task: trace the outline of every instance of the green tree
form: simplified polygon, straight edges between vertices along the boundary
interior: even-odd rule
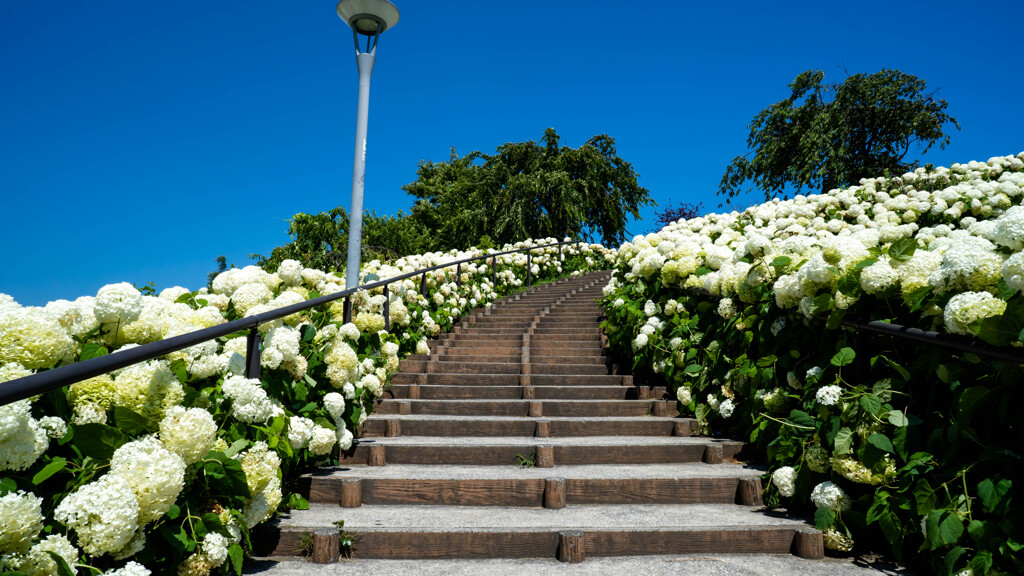
[[[349,220],[347,210],[342,206],[313,215],[301,213],[294,215],[289,222],[288,232],[292,239],[291,243],[274,248],[269,257],[253,255],[254,259],[270,269],[275,269],[284,259],[295,259],[310,267],[331,271],[343,269],[346,264]],[[361,249],[363,261],[374,259],[391,259],[428,250],[425,241],[430,237],[429,231],[422,228],[411,216],[400,211],[394,216],[379,216],[373,211],[364,211]]]
[[[639,207],[654,204],[646,189],[640,186],[632,166],[617,155],[613,139],[606,135],[595,136],[578,148],[559,146],[559,138],[554,129],[548,128],[539,142],[531,141],[501,144],[493,155],[476,151],[460,158],[453,149],[448,162],[421,162],[417,172],[418,180],[402,188],[417,199],[412,209],[412,218],[424,228],[432,231],[431,249],[462,248],[476,244],[485,234],[498,245],[532,238],[569,236],[587,240],[598,238],[610,246],[625,241],[627,216],[639,217]]]
[[[876,177],[886,172],[899,173],[917,168],[918,160],[904,161],[912,145],[917,144],[922,155],[937,143],[941,150],[950,142],[944,128],[950,123],[959,130],[958,122],[946,113],[947,102],[926,91],[926,81],[897,70],[884,69],[876,74],[852,74],[841,84],[823,84],[824,72],[808,71],[801,74],[790,84],[791,96],[764,109],[750,123],[746,155],[736,157],[726,170],[716,193],[726,197],[726,202],[745,192],[741,185],[750,180],[769,199],[784,195],[786,186],[793,185],[799,192],[804,186],[825,191],[838,187],[856,184],[861,178]]]

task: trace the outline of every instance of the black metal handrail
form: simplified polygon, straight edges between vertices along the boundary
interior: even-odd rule
[[[1013,363],[1024,364],[1024,348],[1000,347],[989,344],[979,339],[960,335],[934,332],[882,321],[860,321],[853,319],[844,319],[842,325],[852,328],[857,332],[868,332],[886,335],[898,338],[928,343],[960,351],[978,354]],[[726,298],[703,289],[693,288],[683,288],[684,291],[695,295],[718,298]]]
[[[260,339],[258,326],[344,298],[344,323],[351,320],[351,296],[359,291],[382,288],[387,296],[389,284],[402,281],[422,274],[421,293],[426,296],[426,278],[430,272],[454,266],[457,270],[457,283],[461,284],[462,264],[490,258],[492,283],[495,277],[496,257],[523,252],[527,252],[527,286],[532,286],[532,251],[557,246],[560,266],[563,261],[562,246],[587,243],[578,241],[564,241],[556,243],[497,252],[442,264],[387,278],[288,306],[155,342],[101,356],[5,382],[0,383],[0,406],[21,400],[112,371],[169,354],[214,339],[247,330],[246,377],[258,378],[260,371]],[[390,329],[390,298],[386,298],[384,306],[385,329]]]

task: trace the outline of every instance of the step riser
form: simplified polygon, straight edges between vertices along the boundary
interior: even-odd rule
[[[473,446],[387,445],[384,452],[386,461],[395,464],[440,465],[470,465],[513,466],[522,461],[522,457],[532,461],[535,457],[536,446],[532,444],[521,445]],[[554,466],[566,465],[615,464],[659,464],[693,462],[702,462],[706,446],[702,444],[677,444],[672,445],[624,446],[553,446]],[[340,465],[357,465],[368,462],[369,454],[368,443],[363,443],[355,449],[351,458],[342,460]]]
[[[558,552],[560,535],[557,531],[505,532],[415,532],[373,531],[356,527],[360,540],[353,555],[357,559],[407,559],[554,558]],[[764,527],[737,529],[602,531],[583,531],[583,557],[650,555],[715,554],[789,554],[793,548],[797,532],[793,527]],[[297,527],[275,533],[264,531],[252,537],[256,556],[301,556],[303,552],[302,540],[305,532]]]
[[[532,386],[533,398],[528,397],[524,386],[443,386],[421,385],[414,389],[418,395],[415,399],[410,396],[410,385],[398,385],[390,388],[385,394],[385,398],[435,400],[485,399],[508,400],[533,399],[539,400],[556,399],[591,400],[634,400],[641,399],[642,391],[634,387],[618,386],[584,387],[564,387]],[[650,389],[648,398],[662,398],[666,392],[665,387],[655,387]]]
[[[502,421],[476,420],[439,420],[431,421],[402,419],[401,415],[393,417],[400,420],[400,431],[402,435],[411,436],[446,437],[475,437],[538,436],[537,420],[527,418]],[[612,436],[617,435],[646,436],[670,436],[673,432],[673,422],[666,420],[652,418],[646,421],[612,422],[590,421],[568,421],[548,420],[548,437]],[[371,418],[364,423],[363,435],[367,437],[385,437],[385,423],[383,419]]]
[[[366,505],[438,505],[544,507],[545,479],[364,479],[360,480],[361,504]],[[694,478],[680,479],[668,478],[611,480],[566,478],[565,487],[566,505],[595,504],[735,504],[737,499],[738,478]],[[318,503],[337,504],[341,496],[341,479],[332,477],[312,477],[307,500]]]
[[[630,417],[650,415],[655,401],[631,400],[616,400],[585,402],[569,402],[557,400],[506,400],[502,401],[422,400],[383,400],[375,413],[382,414],[400,414],[400,402],[408,403],[410,414],[422,415],[477,416],[529,416],[531,401],[540,404],[542,411],[540,417],[584,417],[605,416]]]
[[[420,377],[426,375],[426,384],[437,385],[463,385],[474,386],[491,385],[510,386],[521,385],[524,375],[518,374],[457,374],[435,373],[399,373],[392,376],[391,383],[395,385],[421,384]],[[530,383],[535,386],[584,386],[607,385],[622,385],[624,376],[614,375],[567,375],[533,374],[529,375]]]

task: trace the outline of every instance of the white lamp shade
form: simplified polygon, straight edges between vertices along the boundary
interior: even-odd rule
[[[394,26],[399,21],[399,12],[395,6],[387,0],[341,0],[337,5],[336,11],[339,17],[358,33],[371,36],[377,33],[379,23],[381,32]]]

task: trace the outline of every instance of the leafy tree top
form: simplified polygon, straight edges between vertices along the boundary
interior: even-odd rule
[[[916,168],[919,160],[904,161],[912,144],[918,144],[922,155],[937,143],[942,150],[951,140],[944,130],[949,123],[959,130],[958,122],[946,113],[947,102],[926,91],[926,81],[897,70],[884,69],[876,74],[852,74],[841,84],[823,84],[824,72],[808,71],[801,74],[790,84],[791,96],[760,111],[750,123],[746,155],[736,157],[727,168],[717,191],[727,201],[747,191],[742,185],[749,181],[769,199],[783,195],[786,185],[793,185],[799,191],[806,187],[823,191],[855,184],[862,178],[876,177],[888,172],[899,173]]]
[[[453,150],[448,162],[420,162],[417,180],[402,188],[418,199],[412,211],[414,217],[427,228],[435,231],[439,242],[452,247],[471,246],[486,234],[498,244],[539,237],[576,237],[582,239],[600,238],[610,246],[625,241],[627,216],[639,217],[639,207],[654,204],[645,188],[638,184],[638,176],[630,164],[617,155],[613,139],[607,135],[594,136],[577,149],[559,145],[559,135],[549,127],[540,140],[502,144],[493,155],[476,151],[460,158]]]

